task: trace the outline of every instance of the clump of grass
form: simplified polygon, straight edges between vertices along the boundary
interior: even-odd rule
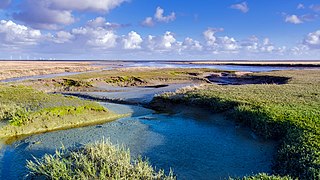
[[[79,80],[69,79],[63,79],[63,82],[61,84],[62,86],[71,87],[92,87],[92,84],[89,82]]]
[[[116,77],[111,77],[106,79],[105,82],[107,83],[119,85],[125,86],[129,86],[140,85],[146,83],[144,80],[138,77],[132,76],[114,76]]]
[[[288,176],[284,176],[284,177],[273,175],[269,175],[265,173],[259,173],[259,174],[252,176],[246,176],[242,178],[229,178],[229,180],[292,180],[294,179]]]
[[[0,110],[0,120],[3,121],[8,121],[12,119],[18,114],[19,114],[24,111],[24,109],[17,105],[13,104],[1,104],[0,107],[1,107]]]
[[[158,180],[162,179],[166,180],[175,179],[171,171],[167,176],[163,170],[156,171],[147,161],[143,161],[141,157],[134,159],[130,156],[129,150],[121,146],[112,145],[109,140],[104,140],[104,141],[86,145],[80,149],[72,150],[67,150],[63,148],[61,150],[57,150],[54,155],[45,154],[43,158],[27,162],[27,167],[30,172],[27,176],[32,178],[41,177],[47,179],[124,179],[153,179]]]
[[[231,86],[207,85],[194,89],[172,93],[168,93],[155,98],[153,103],[157,106],[168,103],[185,103],[191,105],[200,105],[211,109],[216,112],[224,112],[235,120],[250,127],[259,135],[267,139],[271,138],[279,140],[280,142],[273,169],[275,174],[285,175],[289,175],[295,178],[308,179],[320,179],[320,128],[319,124],[320,120],[320,70],[302,70],[300,71],[283,71],[264,73],[261,75],[282,76],[290,79],[288,83],[283,85],[270,84]]]

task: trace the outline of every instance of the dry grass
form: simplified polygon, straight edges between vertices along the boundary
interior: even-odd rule
[[[0,80],[19,77],[28,76],[40,75],[53,74],[67,72],[80,72],[100,69],[103,67],[99,66],[94,66],[89,62],[59,62],[39,61],[0,61],[1,66],[0,67]]]

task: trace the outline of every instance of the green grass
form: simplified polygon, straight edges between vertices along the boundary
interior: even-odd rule
[[[98,72],[95,72],[85,73],[69,76],[67,77],[76,80],[102,79],[118,76],[123,78],[124,79],[128,79],[131,77],[135,77],[148,80],[157,79],[188,79],[191,77],[195,77],[196,75],[200,75],[206,72],[225,72],[227,71],[216,70],[212,69],[208,69],[202,68],[203,69],[188,68],[184,69],[180,68],[165,68],[161,69],[157,68],[158,69],[152,68],[135,68],[131,69],[124,69],[106,70]],[[233,71],[229,71],[227,72],[232,72]]]
[[[292,180],[294,179],[288,176],[282,176],[284,177],[273,175],[269,175],[265,173],[261,173],[253,176],[246,176],[242,178],[229,178],[229,180]]]
[[[56,94],[47,94],[43,92],[37,91],[31,88],[22,86],[12,86],[0,85],[0,120],[5,124],[0,127],[0,138],[8,138],[23,135],[49,131],[59,129],[75,127],[92,124],[95,122],[99,123],[112,120],[120,116],[110,112],[102,106],[97,103],[91,101],[87,101],[72,97],[66,97]]]
[[[300,71],[283,71],[263,73],[265,75],[280,76],[290,78],[288,84],[280,85],[270,84],[252,85],[230,86],[208,85],[192,90],[186,90],[174,93],[168,93],[156,98],[153,103],[158,104],[170,102],[179,103],[185,103],[193,105],[198,105],[209,108],[216,112],[225,112],[233,119],[249,127],[262,137],[269,138],[278,139],[280,142],[275,160],[274,169],[274,174],[285,175],[290,175],[291,177],[305,179],[320,179],[320,70],[302,70]]]
[[[62,79],[64,80],[60,83],[62,86],[71,87],[90,87],[92,86],[90,82],[88,82],[80,80],[66,79]]]
[[[93,144],[88,144],[81,148],[74,150],[67,150],[63,148],[61,150],[57,150],[54,155],[50,155],[46,154],[43,158],[27,162],[27,166],[30,172],[29,171],[28,177],[33,178],[41,177],[47,179],[65,180],[78,179],[143,179],[158,180],[162,179],[166,180],[175,179],[171,171],[167,176],[163,170],[156,171],[148,162],[143,160],[140,157],[135,159],[130,156],[130,151],[120,146],[114,146],[108,141],[104,141]]]
[[[133,69],[125,69],[107,70],[99,72],[93,72],[74,75],[66,77],[64,77],[68,79],[77,82],[82,81],[80,82],[86,82],[92,84],[96,82],[102,82],[113,85],[120,86],[141,86],[157,84],[162,83],[171,83],[197,80],[198,81],[205,81],[202,74],[209,73],[220,72],[224,72],[224,71],[209,69],[177,69],[173,68],[159,69],[152,69],[148,68],[146,69],[142,68],[140,69],[135,68]],[[56,78],[56,82],[60,82],[59,78]],[[83,83],[81,84],[87,84]]]

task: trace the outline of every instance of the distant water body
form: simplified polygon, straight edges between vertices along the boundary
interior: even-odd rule
[[[204,68],[213,69],[226,70],[235,71],[258,72],[265,72],[279,70],[288,70],[309,69],[320,69],[319,67],[310,67],[288,66],[261,66],[239,65],[221,65],[199,64],[182,64],[174,62],[166,61],[132,61],[128,62],[118,61],[120,62],[114,61],[91,61],[93,65],[101,66],[105,66],[104,70],[111,70],[116,68],[131,67],[144,67],[167,68]],[[66,73],[52,74],[32,76],[29,76],[0,80],[0,82],[15,82],[27,80],[34,80],[39,79],[52,78],[61,76],[65,76],[79,74],[86,72],[64,72]]]
[[[132,67],[141,67],[139,66],[146,67],[150,67],[171,68],[201,68],[218,69],[223,70],[240,71],[261,72],[265,72],[277,70],[291,70],[306,69],[310,69],[310,67],[288,66],[260,66],[240,65],[220,65],[200,64],[181,64],[170,62],[157,62],[149,61],[143,62],[145,61],[141,61],[137,62],[131,62],[125,65],[125,66]],[[311,67],[313,69],[318,68],[319,70],[319,67]]]

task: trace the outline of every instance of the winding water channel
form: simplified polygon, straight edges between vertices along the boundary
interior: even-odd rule
[[[132,113],[131,117],[123,118],[113,122],[95,126],[47,133],[43,134],[35,135],[29,137],[2,148],[1,159],[1,179],[21,179],[26,173],[25,165],[26,159],[32,159],[32,157],[40,157],[46,153],[52,153],[63,144],[67,148],[74,146],[78,146],[105,138],[109,138],[114,143],[118,143],[123,144],[130,149],[133,155],[141,154],[143,156],[148,157],[150,162],[155,166],[159,168],[163,168],[168,172],[171,167],[177,175],[179,179],[215,179],[226,178],[230,176],[241,176],[254,173],[263,172],[270,172],[270,168],[275,150],[275,142],[259,140],[252,132],[247,129],[237,127],[233,122],[227,120],[221,115],[198,109],[183,108],[179,108],[172,114],[159,114],[149,109],[137,106],[127,105],[122,105],[111,103],[101,103],[106,107],[118,113]]]
[[[101,140],[108,137],[113,143],[123,144],[130,149],[131,153],[135,156],[139,154],[148,158],[152,165],[164,169],[168,172],[171,167],[179,179],[223,179],[232,176],[240,176],[249,175],[260,172],[271,172],[272,159],[276,151],[276,142],[270,141],[265,141],[256,136],[248,129],[240,127],[228,120],[222,114],[214,114],[205,110],[183,106],[174,108],[172,112],[162,113],[158,113],[152,110],[139,106],[100,102],[103,105],[109,109],[118,113],[132,113],[130,117],[123,118],[106,124],[74,129],[52,132],[30,136],[24,139],[17,141],[10,145],[2,145],[0,152],[0,179],[21,179],[26,175],[25,160],[31,160],[35,157],[40,157],[47,153],[52,153],[63,144],[67,148]],[[149,89],[139,90],[132,92],[128,91],[129,97],[136,95],[136,101],[147,101],[151,100],[154,94],[161,92],[161,88],[154,88],[154,91]],[[111,95],[117,97],[117,95],[127,97],[123,91],[121,95],[114,93]],[[171,88],[165,87],[167,91],[174,90],[180,86]],[[98,93],[94,95],[102,95]]]

